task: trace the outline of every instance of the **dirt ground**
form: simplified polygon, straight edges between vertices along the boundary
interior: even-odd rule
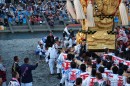
[[[38,61],[38,57],[34,54],[34,50],[36,49],[37,41],[41,39],[42,37],[47,35],[49,33],[32,33],[34,34],[30,33],[16,33],[12,34],[0,34],[0,54],[3,58],[3,63],[7,69],[7,84],[8,82],[11,78],[11,67],[13,62],[13,58],[15,55],[19,56],[20,60],[20,64],[22,64],[25,57],[29,57],[30,59],[30,64],[34,64]],[[34,78],[33,86],[59,86],[60,79],[59,81],[56,77],[56,75],[52,76],[48,74],[50,73],[49,71],[48,64],[44,62],[40,63],[39,64],[39,65],[36,70],[33,71],[33,80]],[[62,35],[58,33],[55,33],[53,34],[60,37]]]

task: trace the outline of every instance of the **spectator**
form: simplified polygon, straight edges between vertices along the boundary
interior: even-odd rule
[[[19,78],[19,73],[17,72],[13,72],[12,74],[12,78],[8,85],[9,86],[20,86],[20,84],[18,80]]]
[[[6,86],[6,69],[3,64],[2,61],[2,57],[0,55],[0,75],[2,78],[2,86]]]
[[[21,79],[22,77],[21,83],[22,81],[21,86],[32,86],[33,79],[32,74],[32,70],[35,70],[38,65],[38,63],[37,63],[34,65],[30,65],[29,62],[29,58],[25,58],[24,60],[24,64],[20,66],[22,67],[20,67],[21,73]]]
[[[19,59],[19,57],[18,56],[14,56],[14,62],[12,66],[12,74],[14,72],[18,72],[19,74],[20,75],[21,75],[20,72]]]
[[[76,80],[76,84],[73,86],[82,86],[82,78],[77,78]]]
[[[104,81],[101,73],[97,73],[96,76],[97,80],[94,84],[94,86],[106,86],[106,81]]]
[[[51,31],[49,34],[49,36],[47,36],[46,45],[47,47],[51,47],[54,43],[54,37]]]
[[[127,78],[127,84],[126,82],[125,86],[130,86],[130,77]]]
[[[2,81],[3,83],[2,79],[2,76],[0,74],[0,86],[2,86]]]
[[[51,45],[48,49],[47,53],[48,52],[47,58],[48,57],[49,62],[50,74],[53,75],[54,75],[54,68],[55,60],[57,57],[57,53],[55,51],[55,47],[54,49]]]

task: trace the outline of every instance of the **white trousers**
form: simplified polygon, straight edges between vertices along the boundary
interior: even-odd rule
[[[7,86],[5,81],[4,83],[3,81],[2,86]]]
[[[21,86],[32,86],[32,82],[28,83],[21,83]]]
[[[54,67],[55,59],[49,59],[49,63],[50,73],[53,74],[54,74]]]
[[[74,86],[74,83],[67,83],[67,86]]]

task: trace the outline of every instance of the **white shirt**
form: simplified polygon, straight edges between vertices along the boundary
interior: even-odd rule
[[[73,44],[73,42],[71,38],[69,40],[69,46],[67,47],[71,48]]]
[[[110,74],[109,77],[110,82],[110,86],[118,86],[118,74]]]
[[[67,27],[65,27],[64,31],[68,34],[66,35],[70,35],[70,34]]]
[[[66,75],[66,79],[67,79],[69,83],[74,83],[76,79],[76,78],[80,77],[81,70],[80,72],[80,70],[75,68],[76,69],[72,69],[68,70],[68,73]]]
[[[4,64],[0,63],[0,70],[2,71],[6,71],[6,68],[2,65]]]
[[[95,83],[96,77],[92,77],[90,76],[84,80],[82,84],[82,86],[90,86],[90,84],[92,83],[92,79],[94,84],[94,81]]]
[[[80,53],[80,47],[81,49],[80,44],[79,44],[75,46],[75,51],[74,52],[78,54]]]
[[[42,52],[45,52],[45,48],[44,45],[42,49],[39,44],[38,46],[37,44],[37,50],[39,51],[39,55],[42,55]]]
[[[50,59],[54,59],[58,56],[57,55],[55,48],[49,47],[48,52],[47,50],[48,54],[47,52],[48,55],[46,56],[50,55]]]
[[[61,52],[59,56],[58,57],[57,62],[57,66],[58,68],[62,68],[63,61],[64,62],[67,58],[67,54],[62,52]]]
[[[130,84],[126,83],[128,84],[125,84],[125,86],[130,86]]]

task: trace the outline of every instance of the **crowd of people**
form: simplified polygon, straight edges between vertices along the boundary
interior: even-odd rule
[[[6,70],[7,70],[3,64],[2,62],[2,58],[0,55],[0,86],[33,86],[32,85],[33,80],[32,75],[32,70],[35,70],[37,68],[38,64],[38,62],[34,65],[30,65],[29,62],[30,64],[29,58],[24,58],[24,65],[23,63],[20,67],[19,62],[19,57],[18,56],[14,56],[14,61],[12,66],[12,70],[11,75],[12,73],[12,78],[8,84],[9,85],[7,85]]]
[[[109,51],[109,49],[107,48],[101,53],[100,54],[98,53],[88,51],[86,41],[84,38],[81,44],[76,45],[76,41],[75,39],[74,32],[66,27],[63,32],[63,40],[62,40],[59,38],[53,36],[51,32],[50,35],[38,42],[37,50],[39,56],[44,58],[49,65],[50,70],[50,74],[53,75],[54,73],[54,66],[55,62],[57,63],[56,68],[57,66],[57,78],[60,79],[61,79],[60,84],[60,86],[106,86],[130,86],[130,72],[129,74],[130,69],[130,65],[125,63],[125,61],[124,60],[129,61],[130,51],[130,28],[127,28],[118,26],[118,27],[115,28],[117,45],[116,49],[113,51]],[[113,56],[116,56],[120,58],[121,59],[123,59],[123,63],[122,61],[113,60]],[[107,54],[107,57],[105,57],[105,54]]]
[[[129,60],[130,52],[130,34],[129,30],[130,28],[120,27],[118,26],[115,30],[117,33],[117,47],[115,51],[110,51],[106,48],[103,53],[90,52],[87,48],[87,43],[85,39],[82,40],[81,44],[76,45],[76,41],[74,31],[70,29],[66,26],[66,27],[63,32],[63,39],[58,37],[55,37],[51,31],[48,36],[43,38],[39,41],[37,46],[36,53],[39,57],[40,61],[38,62],[34,65],[30,65],[29,62],[29,58],[25,58],[24,60],[24,64],[20,66],[19,65],[19,60],[18,56],[14,56],[14,62],[12,66],[12,78],[10,82],[9,81],[9,86],[32,86],[33,79],[32,74],[32,70],[35,70],[38,65],[38,63],[43,61],[45,60],[49,67],[50,71],[50,75],[55,75],[54,69],[55,67],[55,62],[57,70],[56,74],[58,79],[60,79],[59,85],[62,86],[73,86],[124,86],[129,86],[130,84],[130,70],[129,65],[130,67],[130,62],[126,64],[126,61],[130,61]],[[2,86],[6,86],[6,69],[3,65],[2,62],[2,57],[0,57],[0,84],[2,84]],[[113,56],[114,58],[116,56],[125,60],[125,61],[120,61],[113,60]]]
[[[54,24],[55,26],[56,22],[53,21],[57,21],[57,25],[58,24],[62,24],[62,25],[64,24],[64,20],[68,19],[67,11],[65,9],[65,3],[60,1],[51,0],[47,1],[41,0],[14,0],[14,3],[8,3],[10,2],[6,3],[4,2],[2,3],[1,1],[0,6],[0,19],[1,25],[8,26],[8,22],[10,22],[10,24],[15,25],[23,25],[27,24],[27,20],[29,20],[31,25],[39,24],[43,24],[47,21],[50,27],[54,27]],[[45,17],[43,17],[44,15]],[[45,19],[46,18],[46,21]]]

